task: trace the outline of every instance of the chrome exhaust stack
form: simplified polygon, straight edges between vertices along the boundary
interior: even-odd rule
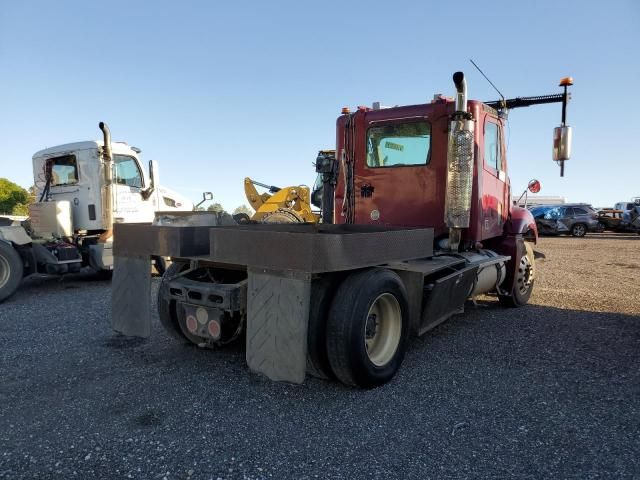
[[[451,251],[458,251],[461,239],[461,229],[469,227],[472,196],[473,173],[474,163],[474,131],[475,125],[472,115],[467,112],[467,87],[463,72],[457,72],[452,76],[457,91],[456,95],[455,110],[450,122],[447,159],[447,186],[445,206],[445,216],[447,225],[449,229],[449,247]]]
[[[106,242],[112,237],[113,221],[113,157],[111,145],[111,136],[109,128],[104,122],[100,122],[99,127],[103,134],[103,147],[101,153],[102,161],[103,165],[104,181],[102,201],[103,222],[107,230],[100,236],[100,242]]]

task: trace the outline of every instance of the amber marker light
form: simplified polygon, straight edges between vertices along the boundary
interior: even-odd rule
[[[347,114],[351,113],[349,107],[342,107],[341,112],[343,114]]]
[[[571,77],[565,77],[560,80],[559,86],[569,86],[573,85],[573,78]]]

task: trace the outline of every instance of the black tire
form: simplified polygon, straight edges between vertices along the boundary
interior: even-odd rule
[[[163,276],[167,269],[167,261],[164,257],[158,256],[154,256],[152,257],[153,263],[153,265],[156,271],[159,276]]]
[[[400,277],[392,271],[383,269],[369,269],[352,274],[342,283],[331,304],[327,324],[327,352],[332,371],[341,382],[347,385],[368,388],[379,386],[389,381],[396,373],[404,359],[409,329],[408,307],[406,291]],[[372,305],[379,303],[381,298],[393,305],[394,312],[392,324],[401,323],[394,330],[397,344],[386,341],[382,344],[391,346],[385,350],[388,354],[383,362],[374,363],[366,343],[368,338],[376,339],[378,327],[384,330],[376,321],[376,315],[371,314]],[[375,323],[373,337],[370,337],[369,325],[372,319]],[[388,321],[382,318],[386,325]]]
[[[572,226],[571,231],[571,235],[575,237],[584,237],[587,232],[588,229],[586,225],[582,223],[577,223]]]
[[[168,288],[168,279],[175,276],[189,265],[183,262],[173,262],[167,269],[163,275],[158,291],[157,304],[159,319],[165,330],[178,340],[187,341],[197,344],[201,343],[205,340],[190,334],[188,330],[183,326],[178,317],[177,306],[175,301],[170,299]]]
[[[499,295],[499,300],[501,305],[512,308],[520,307],[527,304],[534,289],[535,277],[535,255],[529,242],[524,242],[524,253],[519,260],[518,271],[511,293],[508,295]]]
[[[335,287],[328,276],[323,278],[313,281],[311,288],[310,301],[311,309],[309,318],[307,338],[307,372],[311,375],[323,379],[335,379],[329,360],[326,345],[326,327],[328,315],[332,297]]]
[[[24,271],[22,259],[13,246],[3,241],[0,241],[0,303],[9,297],[16,291],[22,280]]]
[[[604,232],[607,227],[606,226],[603,222],[598,222],[597,226],[597,230],[599,233]]]

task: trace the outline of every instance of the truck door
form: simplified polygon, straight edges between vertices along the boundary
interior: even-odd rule
[[[412,119],[393,120],[369,123],[366,133],[365,157],[357,159],[355,182],[355,224],[375,224],[401,226],[433,226],[433,221],[430,217],[431,212],[439,216],[439,223],[442,223],[442,208],[437,208],[436,197],[436,175],[430,167],[431,153],[431,125],[423,116]]]
[[[142,192],[145,187],[143,174],[139,164],[136,158],[131,156],[119,154],[114,154],[113,159],[114,163],[113,184],[114,204],[114,223],[123,223],[149,222],[153,220],[153,206],[151,202],[143,199]]]
[[[508,201],[506,169],[504,158],[501,121],[496,118],[486,114],[483,129],[483,135],[484,143],[482,169],[482,239],[495,237],[502,234],[509,208],[506,202]]]

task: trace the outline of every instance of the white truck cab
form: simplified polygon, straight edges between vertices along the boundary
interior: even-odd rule
[[[34,183],[36,185],[38,201],[69,201],[71,205],[72,219],[74,231],[85,231],[108,230],[104,220],[103,192],[104,178],[102,171],[101,152],[104,142],[97,140],[66,144],[42,150],[33,155]],[[153,188],[149,171],[142,168],[141,150],[122,142],[112,142],[113,162],[113,223],[128,223],[151,222],[156,211],[188,211],[193,209],[193,203],[177,193],[163,187]],[[49,168],[51,172],[49,186],[47,182]],[[157,181],[157,166],[152,166],[156,171],[154,175]]]
[[[140,150],[123,142],[112,142],[108,127],[101,122],[100,128],[103,132],[103,140],[89,141],[65,144],[38,151],[32,157],[36,200],[29,208],[30,215],[24,226],[9,222],[0,222],[0,302],[11,295],[17,288],[23,277],[35,273],[62,274],[77,272],[87,265],[99,272],[109,274],[113,268],[112,246],[113,242],[112,228],[114,223],[152,223],[157,212],[191,211],[195,207],[190,200],[171,190],[160,186],[157,162],[151,161],[146,169],[142,166]]]

